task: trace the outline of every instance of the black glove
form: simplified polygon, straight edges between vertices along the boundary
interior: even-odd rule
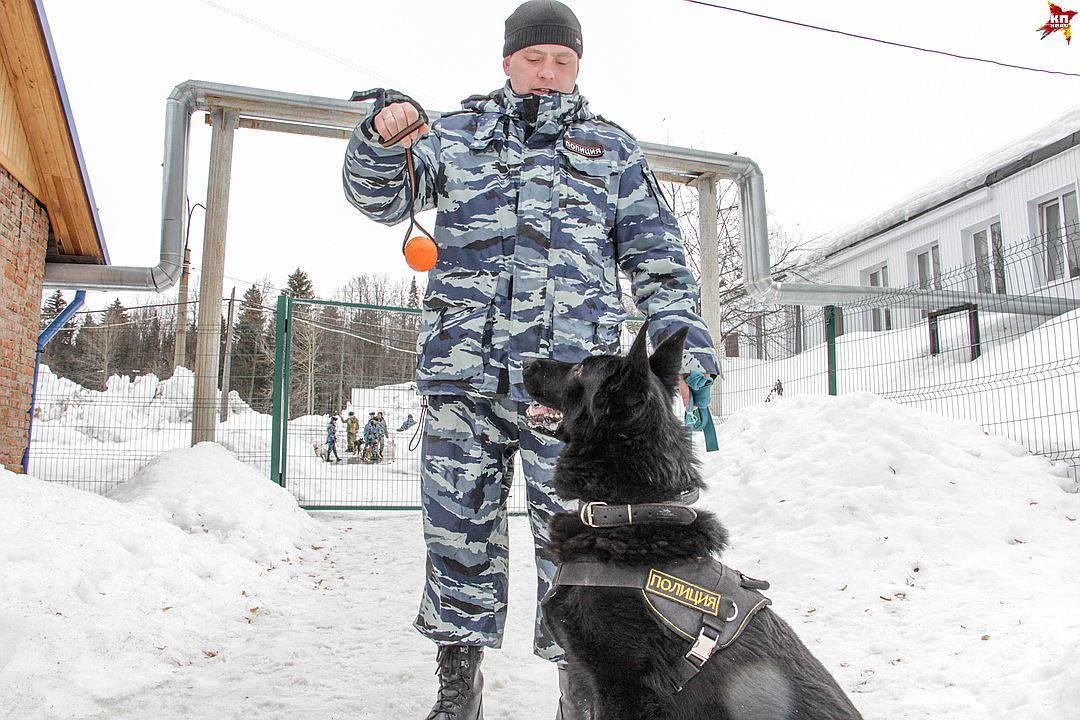
[[[413,132],[429,122],[429,118],[421,105],[411,97],[397,90],[385,88],[375,88],[365,91],[354,91],[349,101],[374,101],[372,112],[362,125],[362,130],[369,140],[377,140],[383,145],[388,147],[394,145],[403,137]],[[417,111],[419,116],[418,120],[389,139],[383,141],[374,130],[373,124],[374,118],[386,105],[401,102],[411,104]]]

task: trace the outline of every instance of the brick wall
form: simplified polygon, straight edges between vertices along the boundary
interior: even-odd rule
[[[21,458],[27,442],[28,416],[33,379],[36,343],[39,327],[39,314],[49,222],[45,208],[2,167],[0,167],[0,465],[14,472],[21,472]]]

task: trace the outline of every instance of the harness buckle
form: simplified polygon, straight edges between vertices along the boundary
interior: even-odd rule
[[[696,640],[686,656],[687,660],[699,668],[707,662],[716,651],[716,647],[719,641],[719,634],[714,636],[710,636],[707,631],[711,629],[707,626],[703,626]]]
[[[583,504],[578,514],[580,519],[585,525],[596,528],[600,527],[594,523],[593,517],[594,507],[597,506],[606,506],[608,503],[597,501],[593,501]]]

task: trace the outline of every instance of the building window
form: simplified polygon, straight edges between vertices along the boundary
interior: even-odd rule
[[[923,289],[931,288],[936,289],[941,289],[941,275],[939,246],[935,244],[923,252],[917,254],[916,259],[918,286]]]
[[[875,308],[871,310],[871,328],[873,331],[892,330],[891,311],[888,309]],[[874,287],[888,287],[888,270],[886,265],[868,272],[867,278],[869,286]]]
[[[724,337],[725,357],[739,357],[739,335],[738,331],[732,331]]]
[[[972,232],[972,238],[977,275],[977,292],[1004,294],[1006,289],[1002,236],[1000,222],[993,222]]]
[[[1075,191],[1070,191],[1043,203],[1038,206],[1040,236],[1042,240],[1047,281],[1051,282],[1064,279],[1080,277],[1080,225],[1078,219],[1077,197]]]

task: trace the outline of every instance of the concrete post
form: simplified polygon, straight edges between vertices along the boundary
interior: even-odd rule
[[[219,363],[223,277],[234,130],[238,123],[238,112],[231,108],[215,107],[211,109],[212,135],[206,213],[196,334],[195,381],[192,436],[192,444],[214,440],[218,409],[216,400]]]
[[[715,173],[704,173],[693,183],[698,190],[700,270],[700,281],[701,315],[711,332],[714,343],[714,350],[719,361],[723,356],[720,340],[721,327],[720,322],[718,233],[717,215],[718,211],[718,179]],[[720,417],[722,388],[719,376],[714,382],[712,397],[711,410],[716,417]]]

